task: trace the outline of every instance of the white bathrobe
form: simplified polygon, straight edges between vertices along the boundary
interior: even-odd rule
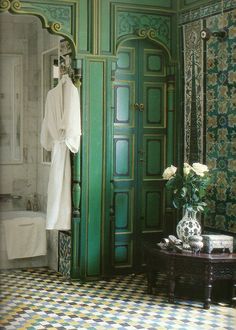
[[[46,100],[45,111],[45,116],[43,120],[41,134],[41,145],[47,150],[52,152],[51,166],[50,170],[48,188],[47,212],[46,225],[46,229],[71,230],[71,174],[70,151],[74,153],[78,152],[80,144],[81,127],[80,118],[80,102],[78,90],[73,84],[68,75],[64,75],[57,86],[48,92]]]

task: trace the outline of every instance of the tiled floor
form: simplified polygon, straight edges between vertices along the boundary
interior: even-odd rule
[[[202,309],[202,303],[188,301],[179,299],[175,304],[168,304],[165,295],[147,295],[146,290],[146,280],[144,275],[117,277],[111,280],[85,283],[73,282],[66,280],[57,273],[46,269],[28,269],[1,273],[1,316],[0,329],[31,329],[72,329],[94,329],[98,330],[107,329],[150,329],[154,330],[169,329],[205,330],[212,329],[235,329],[236,321],[236,310],[230,307],[212,304],[211,309],[207,310]]]

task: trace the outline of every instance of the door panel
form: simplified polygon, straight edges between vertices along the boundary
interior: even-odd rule
[[[115,107],[114,122],[116,126],[121,125],[134,126],[134,115],[132,111],[130,111],[130,105],[134,104],[135,91],[134,82],[132,81],[127,81],[121,82],[117,81],[114,85],[114,89]]]
[[[159,231],[162,231],[162,215],[163,217],[162,210],[162,205],[159,203],[163,200],[162,191],[160,188],[159,190],[154,187],[149,187],[145,188],[144,186],[143,190],[142,205],[143,205],[142,212],[143,210],[142,217],[142,232],[143,234],[147,233],[151,233]]]
[[[144,104],[146,105],[145,109],[143,113],[144,127],[148,127],[152,126],[157,127],[163,127],[163,129],[166,125],[166,121],[165,110],[166,110],[165,97],[166,93],[165,89],[165,85],[164,83],[160,84],[154,83],[145,83],[144,86],[143,96]]]
[[[143,53],[144,63],[143,68],[143,72],[145,76],[162,77],[166,77],[166,72],[165,57],[163,51],[156,49],[153,48],[149,49],[151,45],[150,43],[145,42],[147,47],[147,48],[144,48]]]
[[[114,124],[113,157],[114,199],[115,222],[113,236],[113,256],[112,260],[114,272],[122,270],[134,271],[139,269],[142,264],[142,239],[147,239],[156,235],[157,239],[163,235],[163,217],[164,199],[162,173],[164,169],[166,150],[166,70],[164,53],[153,44],[142,40],[133,40],[125,43],[119,50],[118,55],[116,80],[114,84]]]
[[[117,188],[114,194],[115,223],[115,241],[113,261],[117,269],[124,268],[128,268],[132,267],[133,263],[133,220],[134,216],[133,213],[135,208],[134,201],[134,188],[127,185],[123,187]]]
[[[158,180],[162,176],[163,170],[163,164],[165,156],[164,152],[165,150],[165,146],[164,148],[165,142],[165,137],[161,135],[146,135],[146,133],[143,137],[143,152],[144,156],[143,175],[143,180]]]
[[[129,268],[130,270],[133,265],[133,241],[121,241],[118,239],[115,243],[115,256],[114,261],[116,265],[116,269]]]
[[[134,160],[133,162],[134,156],[134,137],[131,133],[126,135],[115,135],[114,138],[113,147],[114,161],[113,159],[114,169],[113,173],[118,184],[118,180],[133,180],[134,178]]]

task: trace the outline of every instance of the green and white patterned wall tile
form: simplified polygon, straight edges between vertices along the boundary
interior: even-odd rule
[[[228,31],[228,36],[225,41],[219,42],[217,38],[211,38],[206,45],[206,75],[207,79],[206,90],[206,157],[207,163],[213,170],[216,174],[214,183],[209,193],[211,198],[210,208],[210,212],[206,218],[205,224],[220,230],[225,230],[231,232],[236,232],[236,113],[235,109],[236,105],[236,59],[234,55],[236,39],[236,9],[230,12],[213,16],[206,19],[206,26],[212,31],[218,31],[220,27],[226,27]]]

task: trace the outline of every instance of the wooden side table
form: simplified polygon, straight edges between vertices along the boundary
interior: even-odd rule
[[[175,282],[176,278],[182,276],[189,278],[195,278],[204,285],[204,309],[210,309],[212,286],[215,280],[222,279],[232,280],[232,302],[236,302],[236,253],[207,254],[203,253],[195,254],[187,252],[188,253],[178,253],[165,250],[160,250],[154,242],[145,242],[143,244],[147,269],[148,289],[148,293],[152,293],[153,286],[155,288],[156,273],[163,272],[167,274],[169,283],[168,296],[169,302],[174,302]]]

